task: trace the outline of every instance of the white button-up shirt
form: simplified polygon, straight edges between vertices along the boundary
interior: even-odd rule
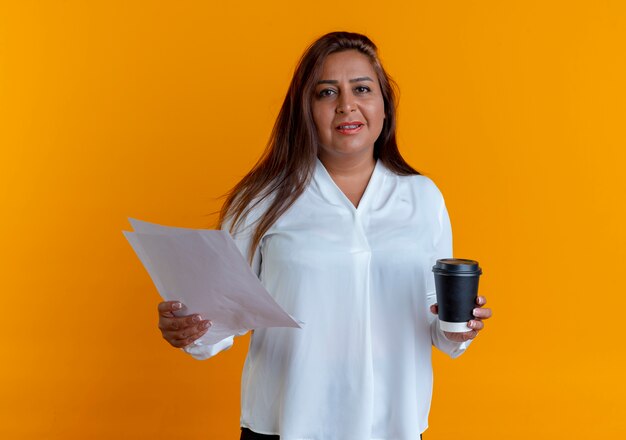
[[[452,257],[452,239],[449,219],[442,195],[430,179],[421,175],[397,176],[378,161],[357,209],[336,185],[321,162],[317,160],[314,176],[306,190],[266,233],[254,255],[253,268],[266,288],[287,312],[305,323],[302,329],[284,328],[257,329],[253,333],[242,377],[241,425],[261,434],[278,434],[282,440],[416,440],[427,427],[432,390],[431,345],[435,346],[452,357],[458,357],[470,344],[449,341],[439,327],[438,318],[428,310],[436,300],[432,267],[438,258]],[[212,346],[191,346],[184,349],[198,359],[205,359],[232,345],[232,337]],[[253,228],[249,227],[233,236],[242,253],[246,254]],[[247,218],[250,225],[263,213],[260,207]]]

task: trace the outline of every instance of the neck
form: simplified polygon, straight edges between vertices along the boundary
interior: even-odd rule
[[[361,200],[375,167],[376,162],[372,154],[358,158],[352,157],[341,157],[340,159],[334,158],[330,160],[326,157],[320,154],[320,160],[337,186],[356,208]]]
[[[351,179],[366,175],[369,177],[374,169],[376,161],[372,155],[356,157],[328,157],[321,154],[320,153],[319,158],[328,172],[333,178],[346,179]]]

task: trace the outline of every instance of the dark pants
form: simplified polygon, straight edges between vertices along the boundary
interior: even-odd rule
[[[269,435],[259,434],[252,431],[247,428],[241,428],[242,433],[241,434],[240,440],[279,440],[279,436],[277,435]]]
[[[241,435],[240,440],[279,440],[279,436],[277,435],[267,435],[255,433],[252,431],[246,428],[242,428],[242,432]],[[420,435],[420,439],[422,439],[421,433]]]

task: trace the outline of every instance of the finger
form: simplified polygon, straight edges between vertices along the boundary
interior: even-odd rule
[[[206,327],[201,330],[197,331],[185,340],[184,341],[188,344],[193,342],[201,337],[209,330],[210,326]]]
[[[473,315],[478,318],[483,319],[487,319],[491,317],[492,315],[492,310],[489,308],[484,308],[480,307],[482,308],[474,308],[473,311]]]
[[[206,320],[201,322],[196,325],[192,326],[176,331],[169,332],[172,339],[183,340],[188,338],[201,331],[205,331],[212,325],[210,321]]]
[[[430,306],[430,311],[434,314],[438,314],[438,304],[436,303]]]
[[[463,337],[465,341],[473,339],[478,335],[478,331],[474,330],[472,330],[472,331],[464,333],[463,332]]]
[[[166,317],[172,317],[176,316],[172,312],[180,310],[183,308],[183,304],[179,301],[166,301],[158,303],[158,309],[159,315]]]
[[[464,342],[473,339],[478,335],[478,331],[474,330],[469,330],[471,331],[460,333],[460,334],[462,342]]]
[[[464,342],[471,339],[475,338],[477,336],[478,332],[474,330],[469,330],[471,331],[458,333],[456,332],[448,332],[444,331],[446,338],[452,341],[459,342]]]
[[[468,327],[478,332],[484,328],[484,323],[479,319],[475,319],[477,320],[470,320],[468,323]]]
[[[194,343],[194,342],[205,334],[207,330],[204,330],[204,331],[197,333],[194,335],[184,340],[178,341],[176,344],[180,346],[180,348],[184,348]]]
[[[171,333],[171,341],[172,345],[179,346],[185,346],[191,343],[199,338],[206,333],[211,326],[211,321],[204,321],[198,325],[185,330],[180,331]]]
[[[476,304],[480,306],[484,306],[486,303],[487,302],[485,297],[483,296],[477,296],[476,300]]]
[[[176,331],[186,329],[202,322],[202,317],[197,314],[180,317],[176,317],[170,318],[161,317],[159,320],[159,328],[163,331]]]
[[[202,333],[197,336],[195,336],[195,335],[186,339],[180,339],[168,340],[169,343],[174,347],[179,348],[183,348],[190,345],[196,340],[202,336],[205,332]]]

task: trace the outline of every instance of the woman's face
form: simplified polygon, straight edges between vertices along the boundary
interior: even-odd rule
[[[383,97],[380,88],[378,78],[367,56],[355,50],[349,50],[329,55],[325,61],[320,79],[315,86],[312,102],[312,112],[320,143],[319,155],[329,158],[364,155],[373,156],[374,144],[381,133],[385,117]]]

